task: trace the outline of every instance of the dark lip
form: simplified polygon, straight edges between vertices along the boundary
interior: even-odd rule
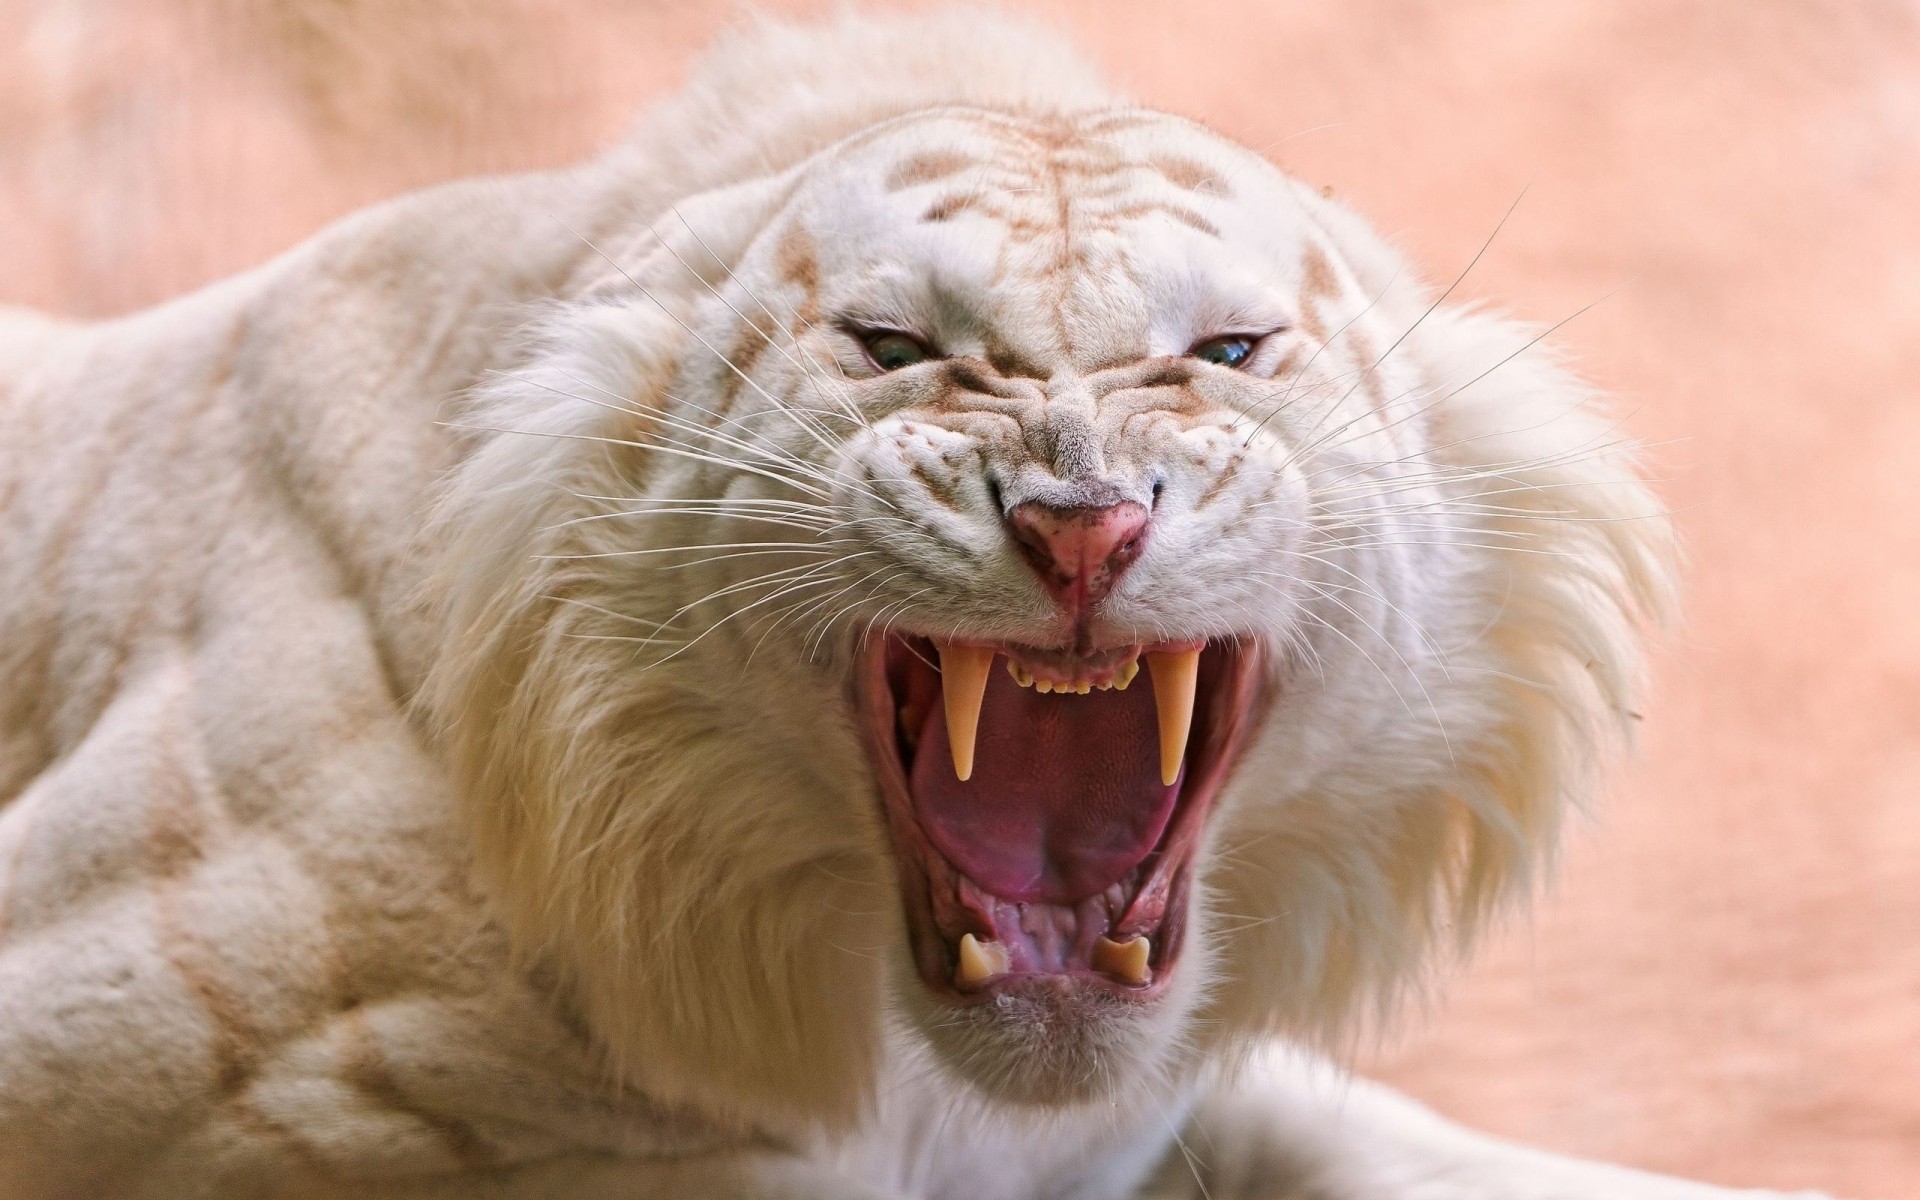
[[[1162,838],[1139,869],[1141,876],[1114,932],[1127,932],[1136,912],[1159,913],[1147,923],[1157,932],[1150,962],[1154,974],[1144,985],[1127,985],[1089,968],[1060,972],[1016,972],[992,978],[979,988],[963,992],[952,984],[955,950],[936,915],[932,887],[949,879],[968,880],[927,841],[912,813],[905,765],[894,731],[896,723],[893,690],[887,678],[886,651],[889,638],[932,639],[910,630],[868,636],[855,658],[854,701],[877,780],[897,866],[911,947],[918,973],[929,992],[952,1007],[990,1003],[998,994],[1040,986],[1087,986],[1128,1001],[1148,1003],[1170,987],[1185,939],[1193,864],[1218,797],[1237,766],[1267,701],[1262,643],[1250,636],[1187,641],[1218,653],[1223,676],[1206,697],[1209,719],[1200,742],[1192,750],[1203,768],[1187,782]],[[991,937],[990,927],[963,930]]]

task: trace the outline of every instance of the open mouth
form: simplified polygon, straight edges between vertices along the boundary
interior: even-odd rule
[[[950,643],[898,632],[870,638],[862,651],[857,692],[898,861],[916,967],[933,994],[954,1003],[976,1003],[1040,979],[1065,979],[1143,1001],[1162,993],[1174,974],[1184,937],[1191,865],[1211,807],[1252,725],[1260,663],[1257,642],[1239,639],[1119,646],[1082,654],[1005,644]]]

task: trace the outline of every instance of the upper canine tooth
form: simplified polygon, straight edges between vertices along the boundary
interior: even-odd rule
[[[1004,945],[996,940],[982,942],[970,933],[962,934],[958,948],[958,959],[953,979],[956,986],[967,989],[976,986],[993,976],[1006,973],[1010,966],[1008,951]]]
[[[1095,969],[1135,986],[1146,982],[1149,973],[1148,962],[1151,948],[1149,939],[1144,936],[1137,936],[1125,942],[1117,942],[1102,935],[1093,946],[1092,964]]]
[[[977,728],[986,685],[994,656],[992,648],[955,644],[937,644],[941,665],[942,696],[951,755],[957,778],[968,781],[973,771]]]
[[[1195,698],[1200,651],[1196,649],[1170,652],[1149,652],[1147,656],[1155,698],[1159,729],[1162,782],[1170,787],[1178,777],[1191,724]]]

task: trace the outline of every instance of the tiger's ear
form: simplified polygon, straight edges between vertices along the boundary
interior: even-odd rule
[[[755,239],[766,229],[792,192],[796,173],[791,171],[673,201],[647,222],[602,238],[582,230],[593,252],[582,265],[575,294],[588,302],[603,302],[647,295],[706,293],[706,287],[719,288],[730,276]]]
[[[638,472],[653,418],[680,368],[694,306],[726,284],[743,256],[791,192],[791,172],[680,200],[647,225],[609,236],[578,232],[593,250],[566,291],[568,298],[525,322],[508,366],[458,399],[452,425],[493,432],[469,451],[441,488],[429,537],[442,563],[435,592],[447,646],[423,700],[432,709],[454,702],[460,663],[499,626],[500,605],[526,600],[529,557],[547,553],[554,528],[563,528],[592,487],[583,475],[623,464]]]

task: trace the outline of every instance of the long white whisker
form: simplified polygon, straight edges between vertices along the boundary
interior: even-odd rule
[[[693,268],[656,232],[656,236],[675,258],[717,298],[758,334],[770,346],[811,381],[817,394],[824,399],[830,393],[843,412],[863,425],[868,425],[865,414],[849,401],[821,375],[811,368],[804,355],[798,358],[712,286],[701,273]],[[757,307],[770,318],[776,317],[772,310],[732,269],[691,225],[675,205],[671,210],[683,226],[715,263],[721,267],[733,284],[740,287]],[[794,308],[792,315],[812,332],[813,326]]]
[[[564,439],[619,446],[680,457],[757,475],[824,500],[830,499],[830,492],[797,479],[733,460],[682,448],[678,446],[636,442],[628,439],[540,430],[527,430],[449,422],[442,422],[446,427],[471,431]]]

